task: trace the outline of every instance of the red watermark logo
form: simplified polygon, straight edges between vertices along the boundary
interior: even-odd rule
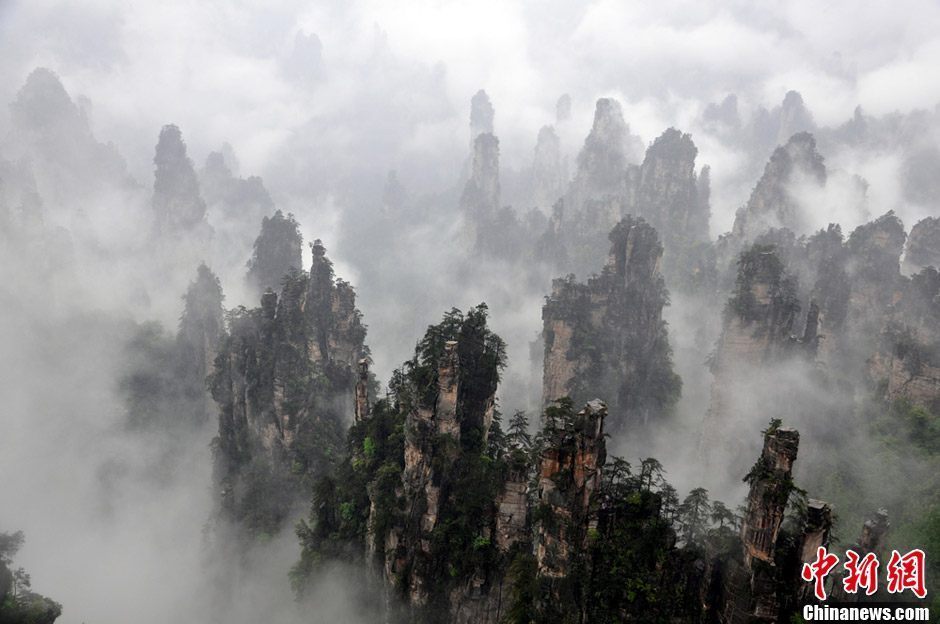
[[[900,594],[909,589],[919,599],[926,598],[925,573],[925,553],[918,548],[902,555],[894,549],[885,568],[888,594]],[[855,594],[863,590],[867,596],[877,593],[879,580],[878,571],[880,564],[876,555],[872,552],[862,556],[852,550],[847,550],[844,566],[845,572],[842,579],[843,588],[846,593]],[[825,547],[818,547],[815,560],[803,564],[801,576],[804,581],[814,582],[814,594],[819,601],[826,601],[825,577],[835,569],[839,562],[838,556],[828,552]]]

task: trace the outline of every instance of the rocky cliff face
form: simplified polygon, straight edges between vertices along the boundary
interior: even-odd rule
[[[269,289],[276,292],[280,290],[283,278],[292,270],[300,270],[302,266],[302,237],[299,230],[299,225],[291,214],[285,216],[279,209],[270,217],[263,217],[261,224],[261,232],[255,241],[253,254],[248,263],[247,281],[249,286],[258,296]]]
[[[333,559],[366,561],[381,589],[389,622],[517,624],[628,621],[644,617],[657,621],[773,621],[795,613],[795,598],[802,588],[797,565],[814,544],[828,543],[832,510],[823,502],[811,501],[803,518],[788,526],[784,511],[801,509],[788,505],[799,434],[773,423],[766,432],[762,454],[748,477],[751,489],[740,535],[735,534],[736,518],[721,504],[710,505],[704,489],[694,489],[680,506],[657,461],[646,458],[636,474],[623,459],[607,457],[605,424],[609,409],[601,400],[591,400],[578,412],[569,398],[553,402],[545,409],[540,433],[530,438],[524,416],[516,414],[504,431],[494,405],[505,346],[487,327],[485,306],[463,313],[453,310],[425,333],[412,358],[393,374],[386,397],[369,401],[367,363],[360,362],[354,423],[348,437],[349,456],[315,486],[310,519],[297,529],[304,551],[293,573],[296,588]],[[623,279],[628,250],[614,255]]]
[[[593,125],[577,158],[575,175],[562,199],[554,205],[548,234],[555,233],[552,254],[557,269],[587,275],[599,261],[597,245],[602,245],[606,233],[621,219],[621,207],[629,187],[628,165],[635,161],[636,137],[632,136],[622,114],[621,107],[616,100],[601,98],[596,105]],[[564,256],[564,262],[558,262],[559,256]]]
[[[799,445],[799,432],[781,428],[774,422],[764,433],[764,442],[760,457],[745,479],[750,485],[740,536],[742,556],[725,562],[718,577],[722,579],[714,595],[721,596],[713,605],[718,621],[728,624],[783,621],[799,608],[797,597],[805,594],[806,583],[800,579],[801,563],[815,559],[815,548],[829,543],[832,519],[831,508],[825,502],[812,500],[808,503],[804,517],[792,526],[785,527],[785,515],[794,486],[792,472]]]
[[[884,397],[890,401],[900,400],[936,413],[940,408],[940,309],[940,274],[932,267],[927,267],[907,280],[900,283],[891,301],[891,307],[881,328],[876,350],[868,362],[868,371],[872,380],[880,384]]]
[[[704,168],[701,182],[694,170],[697,149],[689,136],[671,127],[653,142],[635,176],[635,181],[627,196],[622,212],[645,218],[661,234],[664,251],[664,273],[669,283],[679,286],[691,285],[701,281],[695,272],[710,247],[709,232],[709,176],[707,168]]]
[[[469,562],[457,583],[440,582],[448,569],[441,539],[447,536],[455,548],[468,538],[490,550],[502,532],[504,548],[511,545],[512,523],[497,526],[501,507],[512,506],[512,494],[492,482],[485,483],[487,469],[482,463],[494,414],[496,389],[504,345],[485,327],[485,310],[479,309],[442,327],[425,337],[421,370],[414,370],[402,392],[419,391],[418,395],[401,398],[405,417],[404,468],[401,474],[402,503],[398,520],[385,535],[385,578],[395,580],[411,608],[428,608],[428,613],[451,614],[453,621],[498,622],[499,592],[490,592],[493,569],[485,561]],[[470,536],[456,527],[453,522],[470,522],[477,528]],[[413,383],[425,377],[435,385],[429,389]],[[465,513],[475,516],[459,518]]]
[[[607,406],[599,400],[592,400],[579,412],[569,428],[565,423],[550,422],[546,428],[549,437],[538,461],[537,472],[538,520],[534,526],[537,573],[541,578],[556,579],[566,577],[571,570],[574,558],[587,550],[589,529],[597,527],[596,508],[592,508],[595,492],[599,490],[602,468],[606,459],[606,449],[603,428],[604,419],[607,414]],[[561,598],[554,590],[555,598]]]
[[[811,305],[802,326],[796,280],[789,275],[773,247],[756,245],[739,257],[735,290],[725,309],[723,330],[710,365],[714,376],[709,407],[703,425],[702,450],[706,462],[715,462],[720,456],[733,474],[742,470],[745,459],[741,452],[726,436],[728,431],[753,429],[755,414],[779,416],[785,415],[774,412],[776,402],[768,399],[768,390],[774,387],[771,381],[775,365],[794,357],[811,361],[815,355],[818,309]]]
[[[221,512],[251,531],[261,533],[276,531],[297,503],[304,501],[309,492],[306,481],[327,471],[341,445],[344,416],[352,413],[357,362],[368,353],[364,345],[365,332],[351,286],[336,277],[319,240],[312,247],[312,264],[310,272],[293,271],[286,276],[280,296],[270,291],[262,296],[260,309],[237,309],[232,313],[228,333],[222,340],[211,380],[212,395],[219,407],[219,435],[214,443]]]
[[[816,150],[816,142],[811,134],[804,132],[792,136],[786,143],[774,151],[747,204],[736,213],[732,234],[741,244],[753,241],[757,236],[770,229],[784,227],[799,233],[806,232],[806,225],[799,205],[792,192],[792,186],[801,183],[825,185],[827,174],[823,159]]]
[[[904,265],[906,273],[915,273],[928,266],[940,267],[940,218],[926,217],[914,225],[908,237],[904,260]]]
[[[145,430],[152,434],[167,434],[174,438],[188,436],[215,416],[215,409],[206,387],[207,376],[212,373],[224,330],[223,294],[218,278],[205,264],[201,264],[182,298],[183,308],[175,338],[167,334],[158,323],[145,323],[134,327],[123,345],[124,367],[117,385],[125,406],[127,423],[131,428]]]
[[[184,308],[177,335],[177,346],[180,362],[179,374],[186,383],[186,397],[195,402],[202,402],[205,406],[204,413],[199,415],[198,421],[204,421],[212,412],[210,398],[206,391],[206,379],[212,372],[224,330],[223,308],[222,303],[224,298],[219,280],[204,263],[198,267],[195,281],[191,283],[184,297]]]
[[[784,515],[792,488],[792,470],[799,446],[799,434],[796,430],[772,429],[765,434],[764,445],[760,459],[746,478],[750,487],[741,535],[744,549],[744,565],[750,574],[753,602],[748,606],[757,620],[776,621],[779,607],[776,586],[775,554]]]
[[[204,238],[211,236],[211,229],[206,220],[206,205],[200,194],[199,182],[192,162],[187,155],[180,129],[174,125],[167,125],[162,128],[154,157],[155,177],[152,205],[154,216],[154,230],[158,236],[171,237],[182,234]]]
[[[639,172],[635,193],[625,212],[643,217],[670,242],[702,242],[708,240],[708,224],[709,220],[707,191],[703,189],[704,197],[700,198],[697,177],[694,169],[697,150],[689,134],[685,134],[674,128],[669,128],[653,142],[647,151]]]
[[[666,415],[678,396],[682,384],[672,369],[671,352],[662,312],[668,298],[660,270],[662,248],[655,230],[641,219],[626,217],[610,233],[610,255],[601,275],[593,277],[586,283],[578,283],[571,277],[554,281],[552,293],[543,308],[543,333],[545,344],[543,371],[543,401],[547,403],[568,395],[577,403],[585,402],[592,393],[607,401],[615,415],[607,425],[611,431],[643,426]]]

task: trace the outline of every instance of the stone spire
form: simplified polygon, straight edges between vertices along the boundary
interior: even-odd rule
[[[174,125],[167,125],[162,128],[154,156],[155,172],[154,189],[152,203],[155,221],[155,229],[158,234],[168,236],[208,230],[209,226],[206,222],[206,205],[200,195],[199,184],[192,161],[188,158],[180,129]]]

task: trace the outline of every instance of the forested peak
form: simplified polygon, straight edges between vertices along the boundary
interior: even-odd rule
[[[883,255],[885,259],[892,258],[896,261],[900,256],[906,237],[902,221],[892,211],[885,214],[870,222],[859,226],[850,234],[847,244],[852,253],[869,256],[869,252],[878,251]]]
[[[248,263],[248,283],[259,293],[269,289],[278,290],[284,277],[293,269],[300,269],[302,265],[302,237],[298,223],[292,214],[284,215],[282,211],[278,210],[271,216],[262,217],[261,230],[254,243],[252,256]]]
[[[333,278],[333,263],[327,256],[325,247],[320,238],[315,240],[310,245],[312,262],[310,272],[312,280],[315,275],[318,279],[327,277],[331,282]]]
[[[663,252],[663,248],[656,230],[642,218],[638,218],[628,215],[615,225],[608,237],[611,243],[608,266],[615,274],[629,278],[628,274],[632,275],[639,271],[644,272],[645,279],[652,279],[659,269],[659,261]]]
[[[187,231],[204,222],[206,215],[206,205],[200,194],[199,184],[192,160],[187,155],[186,147],[179,128],[173,124],[162,127],[154,155],[155,172],[153,204],[158,232],[165,233]]]
[[[181,319],[181,325],[185,325],[192,319],[210,319],[217,320],[220,328],[223,314],[222,304],[224,297],[220,280],[204,262],[198,266],[195,280],[191,282],[183,298],[185,303],[183,315]]]
[[[915,270],[927,266],[940,266],[940,218],[928,216],[915,224],[912,228],[907,240],[905,255],[905,264]]]
[[[650,161],[655,159],[675,161],[692,167],[698,151],[692,139],[690,134],[682,132],[676,128],[670,127],[657,137],[647,150],[644,162],[644,166]]]
[[[428,327],[423,337],[416,345],[414,356],[395,372],[389,386],[400,401],[406,404],[416,398],[422,405],[433,406],[440,367],[446,355],[455,350],[462,377],[471,382],[479,384],[484,393],[495,392],[501,371],[506,365],[506,343],[488,327],[489,310],[484,302],[463,312],[455,307],[445,314],[440,323]]]
[[[160,168],[180,167],[185,168],[188,164],[188,168],[192,169],[192,162],[187,156],[185,143],[182,137],[182,133],[179,127],[173,124],[163,125],[161,129],[156,147],[154,162],[159,172]]]

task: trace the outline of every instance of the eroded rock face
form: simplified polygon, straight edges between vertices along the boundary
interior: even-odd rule
[[[799,434],[796,430],[778,428],[773,425],[765,432],[762,453],[746,479],[750,486],[741,532],[743,557],[740,563],[732,562],[725,572],[724,603],[719,610],[719,621],[729,623],[762,622],[777,622],[781,614],[781,601],[802,590],[802,584],[794,567],[784,565],[781,557],[784,546],[781,533],[787,503],[793,487],[792,470],[799,446]],[[829,539],[825,503],[817,502],[812,534],[806,533],[799,539],[805,547],[818,538]]]
[[[195,281],[191,283],[184,297],[184,310],[180,320],[177,342],[183,379],[191,381],[189,389],[194,398],[205,397],[207,403],[204,418],[211,414],[208,398],[205,388],[205,379],[214,371],[214,363],[224,331],[223,306],[222,308],[223,295],[219,279],[204,263],[198,267]]]
[[[770,229],[784,227],[799,233],[806,232],[806,225],[799,205],[792,193],[792,186],[801,183],[824,185],[827,175],[823,159],[816,150],[816,141],[810,133],[803,132],[794,135],[783,145],[774,151],[747,204],[737,212],[732,233],[740,242],[746,243],[752,241],[759,235]]]
[[[260,309],[235,311],[227,334],[220,345],[211,380],[212,395],[219,407],[219,435],[215,442],[216,474],[221,512],[253,532],[271,532],[278,529],[293,507],[309,496],[302,484],[304,476],[324,474],[341,446],[344,415],[352,412],[358,361],[368,354],[364,343],[365,333],[350,285],[334,277],[331,265],[319,240],[312,245],[313,257],[310,274],[295,270],[286,276],[280,296],[268,290],[262,297]]]
[[[932,217],[926,217],[914,225],[908,237],[904,260],[905,270],[910,273],[917,272],[928,266],[940,267],[940,218]]]
[[[880,333],[877,349],[868,362],[868,371],[873,382],[881,384],[885,398],[891,401],[901,401],[936,412],[940,407],[940,327],[940,274],[932,267],[928,267],[903,282],[895,293],[888,317]]]
[[[810,305],[801,337],[799,333],[801,306],[797,296],[797,281],[789,275],[773,247],[756,245],[740,256],[735,290],[726,307],[724,325],[711,365],[714,377],[709,407],[703,425],[702,452],[705,463],[719,462],[730,467],[731,475],[742,472],[746,459],[739,448],[721,432],[753,428],[755,415],[782,415],[774,411],[779,402],[767,399],[768,389],[774,387],[767,375],[773,375],[773,366],[792,357],[811,361],[815,353],[818,310]]]
[[[588,529],[596,525],[597,519],[591,504],[593,495],[600,483],[601,471],[606,459],[606,450],[603,426],[608,407],[600,400],[592,400],[577,415],[572,429],[563,426],[549,429],[551,436],[539,459],[538,470],[538,493],[539,517],[546,517],[535,524],[535,552],[538,574],[541,578],[556,579],[566,576],[570,571],[572,558],[586,550]]]
[[[697,241],[707,240],[709,213],[701,210],[707,203],[703,206],[698,197],[697,178],[694,169],[697,150],[689,134],[685,134],[674,128],[669,128],[653,142],[647,151],[639,172],[634,205],[628,212],[643,217],[667,238],[675,237],[680,240]]]
[[[772,429],[765,434],[761,456],[746,479],[751,486],[741,532],[746,564],[751,567],[754,559],[769,563],[773,562],[777,539],[792,486],[792,470],[799,446],[799,432],[789,429]]]
[[[480,454],[486,445],[494,414],[499,362],[498,352],[502,343],[486,331],[476,312],[462,320],[457,340],[445,340],[434,348],[434,360],[425,362],[434,385],[399,406],[405,410],[404,468],[402,472],[397,519],[384,535],[385,555],[382,563],[386,580],[402,591],[408,608],[415,615],[427,607],[432,612],[449,613],[449,621],[470,622],[498,622],[501,588],[493,585],[493,569],[476,568],[458,585],[442,582],[440,575],[447,574],[447,551],[442,549],[440,537],[469,522],[480,526],[479,539],[488,545],[495,540],[500,549],[508,549],[520,536],[526,525],[525,490],[525,472],[509,476],[502,487],[495,491],[481,482],[467,483],[467,475],[481,469]],[[474,487],[472,520],[458,516],[467,508],[462,497],[471,496],[464,488]],[[479,499],[480,491],[488,493]]]
[[[543,377],[543,401],[547,403],[568,395],[577,403],[585,401],[589,393],[596,393],[611,405],[618,418],[607,425],[613,432],[632,425],[642,426],[665,415],[678,396],[681,383],[673,371],[666,327],[662,319],[662,311],[668,298],[660,271],[661,246],[655,230],[643,220],[627,217],[616,226],[610,235],[610,256],[601,274],[592,278],[585,284],[576,282],[572,277],[554,280],[552,293],[543,308],[543,334],[545,341]]]
[[[627,196],[624,213],[643,217],[661,234],[664,250],[664,272],[669,282],[683,285],[694,281],[693,271],[702,252],[700,248],[709,246],[709,174],[707,168],[703,168],[702,179],[698,179],[694,169],[697,150],[690,136],[671,127],[654,141],[647,151],[643,162],[636,174],[632,189]]]

